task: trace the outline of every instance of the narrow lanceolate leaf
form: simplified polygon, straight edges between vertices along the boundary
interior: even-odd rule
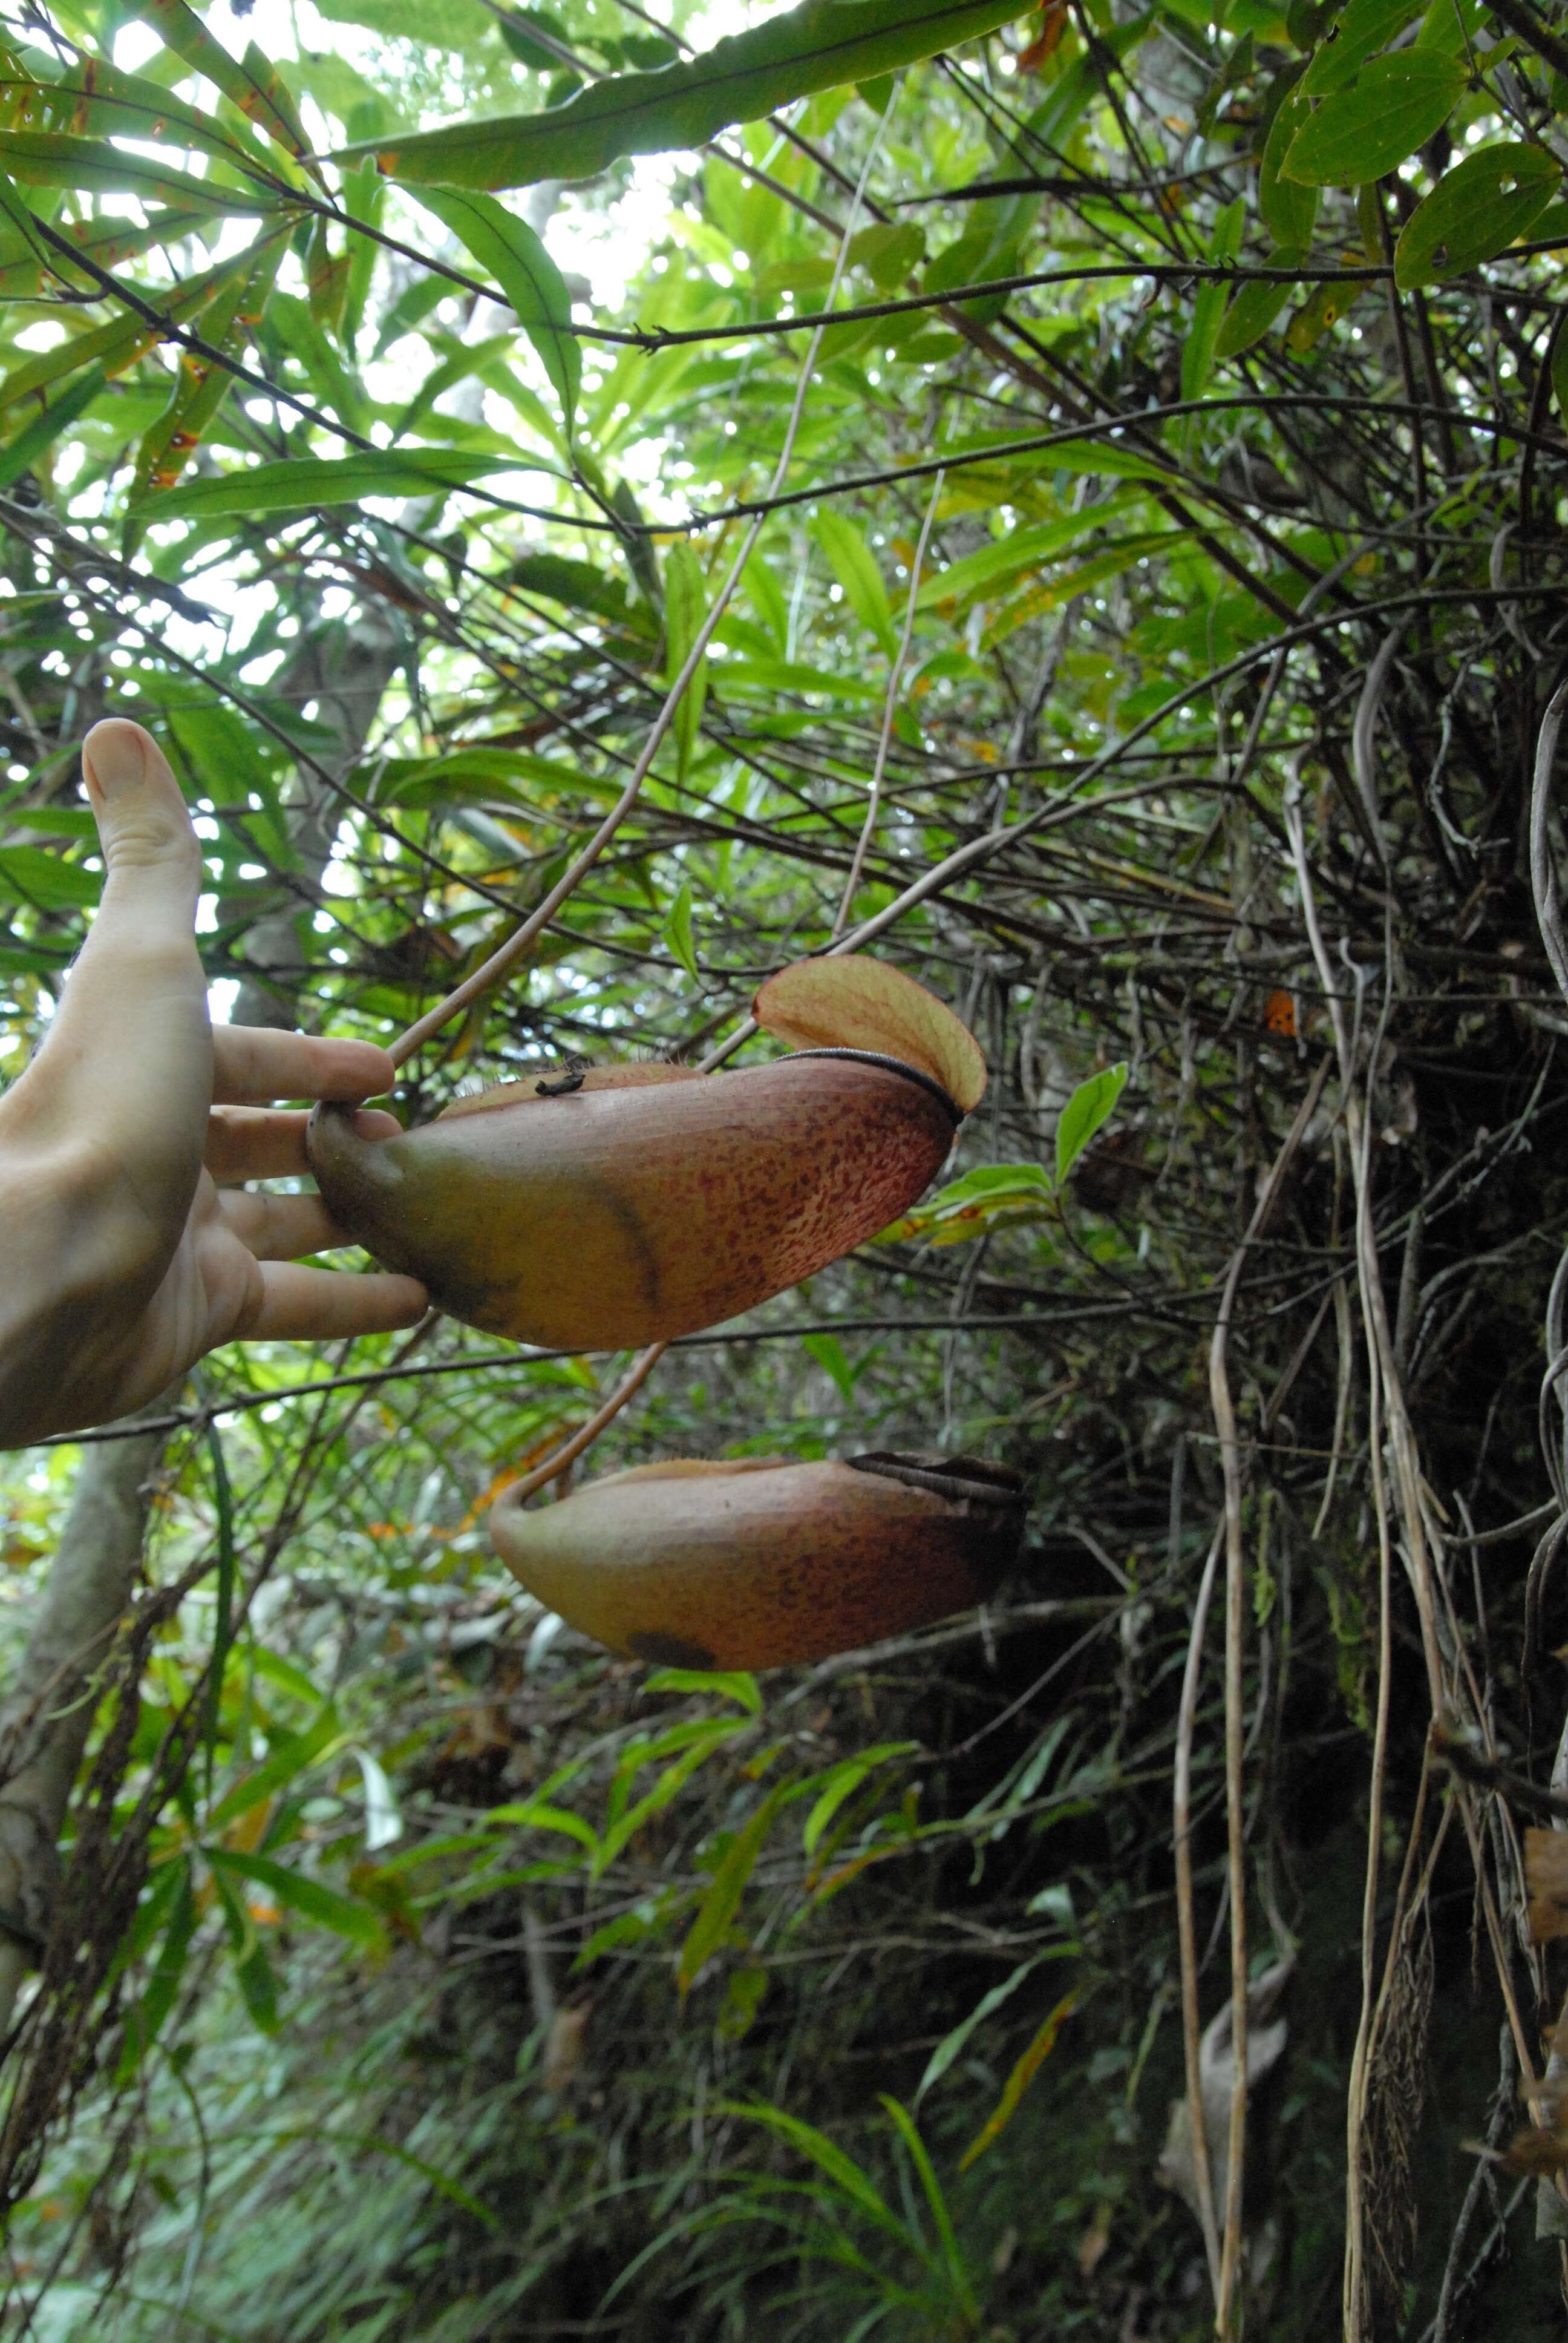
[[[93,366],[40,414],[35,416],[0,449],[0,489],[8,488],[23,473],[31,469],[63,430],[86,408],[106,387],[106,378],[102,366]]]
[[[84,261],[109,270],[156,246],[176,246],[215,216],[210,205],[156,210],[144,225],[133,226],[111,216],[55,223],[56,231],[81,252]],[[5,256],[0,260],[0,299],[24,299],[63,281],[77,290],[98,290],[86,270],[74,271],[68,259],[45,244],[35,229],[24,246],[7,244]]]
[[[1261,158],[1259,179],[1259,208],[1265,225],[1283,249],[1305,251],[1310,246],[1320,199],[1318,189],[1281,177],[1282,166],[1297,135],[1311,118],[1311,109],[1297,87],[1287,94],[1277,111]]]
[[[200,312],[229,280],[243,273],[247,256],[244,253],[182,286],[161,289],[156,297],[156,323],[135,312],[119,315],[21,363],[0,380],[0,410],[29,393],[40,390],[85,366],[97,363],[109,377],[123,372],[166,337],[168,326],[184,324]]]
[[[1414,152],[1443,125],[1464,88],[1467,76],[1463,65],[1429,51],[1412,51],[1378,58],[1362,71],[1353,87],[1327,97],[1298,132],[1284,158],[1280,176],[1284,179],[1312,186],[1356,186],[1382,176]]]
[[[345,151],[373,153],[385,174],[407,182],[496,188],[592,176],[621,156],[699,147],[728,126],[760,117],[817,91],[864,81],[993,31],[1019,14],[1018,0],[804,0],[802,5],[671,66],[608,77],[541,114],[457,123],[434,132],[366,143]]]
[[[21,60],[0,71],[0,106],[9,128],[63,132],[77,136],[126,137],[207,153],[240,169],[260,173],[281,189],[285,185],[273,172],[267,151],[246,133],[226,127],[197,107],[173,96],[156,83],[120,70],[103,58],[81,58],[57,79],[29,73]]]
[[[1560,166],[1547,152],[1521,141],[1509,141],[1470,155],[1454,166],[1412,213],[1399,238],[1394,256],[1396,283],[1403,290],[1453,277],[1497,256],[1527,231],[1558,190],[1563,176]]]
[[[435,450],[417,456],[389,451],[366,451],[340,459],[297,458],[263,464],[246,470],[190,482],[158,499],[157,520],[245,515],[256,517],[357,502],[366,498],[425,496],[458,488],[507,468],[548,468],[537,463],[492,455],[467,456]]]
[[[699,635],[708,609],[707,584],[702,566],[692,547],[683,542],[671,548],[664,568],[667,650],[665,684],[673,687]],[[708,661],[705,654],[695,669],[675,716],[678,779],[684,783],[698,743],[708,686]]]
[[[236,60],[206,29],[199,16],[182,0],[144,0],[131,13],[151,26],[168,47],[229,97],[241,112],[293,157],[306,158],[309,148],[293,97],[273,66],[253,42],[246,49],[243,61]]]
[[[899,638],[880,570],[859,529],[844,516],[828,508],[818,518],[814,529],[852,610],[890,659],[897,656]]]
[[[146,435],[136,458],[132,500],[171,490],[218,411],[234,377],[223,367],[195,350],[181,351],[175,387],[163,415]],[[217,297],[204,322],[203,339],[214,347],[238,355],[253,337],[287,245],[276,231],[257,246],[252,268]]]
[[[379,1946],[386,1938],[381,1918],[373,1906],[346,1896],[272,1860],[230,1849],[211,1847],[204,1851],[212,1868],[249,1881],[263,1887],[283,1906],[309,1921],[369,1948]]]
[[[540,357],[559,400],[568,435],[573,426],[582,369],[581,348],[572,333],[570,297],[559,271],[536,231],[489,196],[455,187],[434,187],[424,191],[418,200],[458,236],[471,255],[496,280]]]
[[[719,1863],[684,1942],[678,1971],[678,1988],[683,2000],[710,1956],[725,1941],[747,1885],[773,1822],[782,1805],[794,1794],[793,1785],[783,1783],[774,1789],[735,1836]]]
[[[1061,1998],[1045,2019],[1010,2075],[1000,2101],[981,2130],[960,2157],[959,2170],[967,2171],[1009,2125],[1025,2091],[1053,2047],[1061,2026],[1079,1997],[1076,1988]]]
[[[108,141],[75,137],[54,132],[0,130],[0,168],[21,183],[55,185],[97,193],[130,194],[145,201],[192,208],[204,206],[209,213],[257,214],[276,210],[288,199],[283,193],[256,182],[242,186],[226,186],[119,148]]]

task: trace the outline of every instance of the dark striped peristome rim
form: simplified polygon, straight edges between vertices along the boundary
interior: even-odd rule
[[[900,1075],[921,1088],[946,1109],[957,1128],[966,1118],[966,1113],[936,1078],[901,1060],[890,1055],[846,1047],[824,1047],[790,1052],[786,1059],[776,1062],[795,1062],[813,1059],[827,1059],[865,1063]]]

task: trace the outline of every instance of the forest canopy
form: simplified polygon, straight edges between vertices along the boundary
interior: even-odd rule
[[[1559,887],[1568,488],[1568,16],[1550,0],[736,0],[719,8],[505,0],[25,0],[0,28],[0,1079],[15,1079],[46,1031],[104,878],[78,752],[106,712],[146,722],[186,791],[206,860],[198,940],[216,1018],[409,1044],[389,1106],[410,1131],[497,1081],[769,1061],[751,1002],[781,969],[862,953],[919,980],[973,1031],[990,1080],[930,1188],[843,1261],[664,1352],[581,1461],[551,1463],[628,1381],[631,1353],[504,1342],[435,1311],[409,1334],[222,1349],[136,1421],[5,1456],[0,1474],[0,2130],[8,2329],[19,2337],[458,2343],[514,2338],[1301,2339],[1556,2333],[1568,2272],[1568,1802],[1564,1204],[1568,950]],[[891,1452],[1021,1475],[1029,1527],[995,1598],[811,1664],[756,1673],[618,1658],[505,1574],[486,1516],[543,1466],[542,1510],[627,1465]],[[506,978],[442,1021],[436,1008],[519,936]]]

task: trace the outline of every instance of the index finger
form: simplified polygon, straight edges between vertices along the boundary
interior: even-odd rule
[[[314,1036],[266,1027],[216,1025],[213,1029],[214,1068],[213,1100],[217,1104],[266,1104],[279,1098],[356,1101],[388,1091],[397,1077],[390,1054],[373,1044],[346,1038]]]

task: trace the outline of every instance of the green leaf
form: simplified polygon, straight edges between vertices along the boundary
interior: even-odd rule
[[[1352,0],[1328,27],[1297,88],[1302,96],[1317,98],[1349,86],[1365,61],[1385,48],[1404,27],[1422,12],[1426,0]]]
[[[97,903],[102,890],[102,878],[39,847],[19,845],[0,849],[0,892],[13,900],[45,910],[85,908]],[[12,443],[7,454],[15,452],[37,427],[36,422]],[[14,479],[30,458],[25,457],[7,477]],[[37,421],[45,424],[64,400]],[[53,432],[44,432],[38,445],[46,444]]]
[[[1400,235],[1394,255],[1396,283],[1403,291],[1456,276],[1497,256],[1525,234],[1557,192],[1563,176],[1560,166],[1543,150],[1522,141],[1507,141],[1466,156],[1416,207]]]
[[[0,167],[15,180],[95,192],[133,195],[146,202],[169,203],[184,207],[203,207],[210,213],[263,214],[278,210],[288,200],[285,192],[255,184],[229,186],[133,154],[107,141],[25,130],[0,130]]]
[[[683,1942],[678,1974],[678,1990],[683,2001],[708,1961],[726,1939],[746,1886],[777,1814],[797,1789],[794,1784],[778,1784],[729,1842]]]
[[[851,1400],[857,1373],[837,1339],[829,1334],[808,1333],[801,1336],[801,1347],[829,1377],[846,1401]]]
[[[345,1896],[267,1858],[227,1849],[209,1847],[203,1850],[213,1869],[238,1876],[267,1888],[281,1904],[305,1918],[367,1948],[378,1948],[385,1943],[385,1930],[379,1915],[368,1905]]]
[[[665,1667],[649,1673],[642,1687],[646,1694],[659,1692],[713,1694],[734,1700],[752,1716],[760,1716],[762,1709],[761,1694],[754,1675],[748,1672],[699,1671]]]
[[[876,1745],[841,1761],[816,1778],[819,1792],[809,1813],[802,1834],[803,1850],[809,1860],[814,1856],[829,1826],[842,1806],[872,1772],[897,1757],[913,1753],[919,1745],[911,1741]]]
[[[538,1828],[569,1836],[596,1856],[600,1844],[598,1833],[581,1816],[540,1799],[509,1803],[488,1810],[485,1818],[489,1827]]]
[[[1009,2125],[1036,2072],[1050,2053],[1062,2025],[1080,1997],[1076,1987],[1062,1996],[1045,2018],[1010,2074],[999,2103],[978,2135],[960,2157],[959,2170],[965,2173]]]
[[[608,77],[540,114],[457,122],[437,131],[351,146],[347,153],[374,152],[384,173],[405,183],[495,188],[531,185],[548,177],[586,179],[627,156],[699,148],[728,126],[760,118],[809,95],[873,77],[995,30],[1018,14],[1018,0],[803,0],[803,5],[718,42],[711,49],[664,69]]]
[[[1382,176],[1425,143],[1447,120],[1469,78],[1462,64],[1425,50],[1379,58],[1364,69],[1353,87],[1327,98],[1295,136],[1283,160],[1281,176],[1289,181],[1313,186],[1353,186]]]
[[[971,2332],[979,2320],[979,2308],[950,2209],[923,2141],[910,2114],[896,2097],[881,2092],[879,2101],[891,2118],[916,2168],[931,2213],[940,2248],[942,2267],[954,2293],[955,2306],[963,2323]]]
[[[825,553],[852,610],[872,634],[890,659],[897,656],[899,639],[881,574],[860,530],[843,515],[829,508],[818,515],[813,530]]]
[[[1291,321],[1285,336],[1286,346],[1292,355],[1303,355],[1312,349],[1322,337],[1370,287],[1364,283],[1319,283]]]
[[[1056,1141],[1056,1173],[1058,1183],[1063,1182],[1091,1140],[1114,1111],[1130,1075],[1127,1061],[1121,1061],[1093,1075],[1076,1088],[1059,1119]]]
[[[678,960],[694,983],[701,980],[693,942],[691,890],[689,882],[683,881],[671,905],[663,925],[663,933]]]
[[[263,130],[293,158],[306,158],[310,148],[293,99],[276,69],[254,42],[247,45],[243,61],[236,61],[208,31],[186,0],[144,0],[126,13],[154,27],[164,44],[231,99],[244,116]]]
[[[1054,1191],[1048,1174],[1038,1162],[975,1167],[890,1225],[875,1241],[880,1243],[922,1241],[940,1246],[956,1243],[982,1233],[999,1222],[1034,1222],[1055,1214]]]
[[[1214,343],[1214,356],[1218,361],[1241,355],[1267,332],[1297,289],[1290,281],[1277,282],[1252,282],[1243,287],[1234,295]],[[1274,256],[1275,264],[1283,268],[1298,266],[1301,256],[1292,252],[1282,251]]]
[[[0,383],[0,408],[49,385],[81,367],[97,363],[109,377],[124,372],[164,338],[163,324],[149,323],[138,314],[123,312],[12,367]],[[159,288],[156,301],[149,305],[161,320],[187,325],[236,275],[242,283],[250,255],[246,250],[220,266],[175,287]]]
[[[264,463],[241,471],[192,481],[157,498],[156,513],[145,498],[140,508],[147,519],[210,518],[224,516],[252,517],[360,502],[368,497],[416,497],[462,487],[508,468],[550,469],[532,458],[464,455],[435,450],[416,455],[390,450],[370,450],[335,459],[291,458]]]
[[[1311,110],[1297,86],[1287,93],[1275,113],[1259,166],[1259,209],[1264,223],[1281,249],[1305,252],[1310,246],[1320,200],[1318,189],[1281,178],[1282,165],[1295,138],[1311,118]]]
[[[268,1959],[242,1897],[224,1871],[215,1866],[209,1874],[218,1898],[229,1940],[236,1977],[251,2020],[263,2034],[270,2035],[276,2030],[278,2020],[276,1981]]]
[[[206,1816],[205,1828],[208,1836],[219,1834],[231,1823],[297,1780],[348,1740],[330,1703],[303,1732],[280,1738],[263,1761],[233,1784]]]
[[[574,425],[582,370],[581,347],[571,331],[571,299],[560,273],[536,231],[491,196],[455,187],[426,187],[417,200],[444,222],[500,287],[540,358],[559,399],[568,437]]]
[[[163,415],[145,437],[137,455],[132,501],[151,490],[162,494],[173,487],[219,411],[235,377],[224,368],[190,349],[182,349],[174,388]],[[256,329],[287,246],[281,234],[274,233],[261,240],[252,269],[218,296],[203,325],[202,340],[238,355]]]
[[[31,468],[65,428],[85,411],[107,386],[103,366],[95,364],[50,405],[24,426],[22,429],[0,447],[0,488],[7,488]],[[96,900],[96,887],[93,895],[83,900]]]
[[[1012,529],[1004,537],[958,560],[923,581],[917,595],[917,608],[930,608],[953,601],[960,608],[983,590],[1037,568],[1076,548],[1084,538],[1126,508],[1115,496],[1045,523]]]
[[[890,295],[907,284],[926,256],[925,232],[916,224],[881,223],[860,231],[851,241],[848,257],[850,265],[863,268],[881,294]]]
[[[880,2228],[905,2241],[907,2231],[862,2167],[818,2128],[767,2102],[721,2102],[719,2111],[761,2125],[817,2167],[845,2202],[851,2205]]]
[[[145,225],[132,226],[116,216],[60,222],[56,232],[100,268],[110,269],[157,245],[177,246],[216,215],[212,205],[155,210]],[[0,299],[33,297],[56,278],[98,296],[98,289],[83,272],[73,271],[69,259],[46,245],[33,216],[10,186],[0,181],[0,202],[24,231],[22,241],[28,250],[0,264]]]
[[[963,2019],[944,2036],[930,2057],[913,2098],[916,2106],[950,2067],[978,2027],[1012,1996],[1045,1957],[1038,1953],[1025,1959],[1002,1981],[989,1990]]]
[[[623,619],[628,611],[625,586],[587,561],[554,553],[533,553],[518,558],[507,574],[507,583],[520,591],[549,598],[568,608],[588,611],[609,618]]]
[[[707,581],[701,562],[690,545],[683,540],[671,547],[666,558],[664,578],[667,649],[664,680],[668,689],[673,687],[700,632],[708,607]],[[709,660],[705,652],[689,680],[674,719],[678,779],[685,782],[699,739],[708,686]]]
[[[1201,286],[1193,300],[1191,320],[1181,347],[1181,399],[1195,400],[1202,397],[1214,360],[1215,347],[1229,296],[1223,281],[1211,281]],[[1217,218],[1211,242],[1211,257],[1218,262],[1233,261],[1238,253],[1245,208],[1240,197],[1223,208]]]
[[[168,1883],[159,1882],[160,1900],[168,1902],[169,1913],[162,1946],[146,1991],[126,2020],[125,2042],[115,2077],[116,2086],[128,2081],[145,2059],[174,2005],[184,1973],[197,1918],[188,1856],[172,1867]]]
[[[10,127],[135,139],[152,145],[181,146],[209,154],[237,169],[261,173],[280,186],[267,151],[246,133],[222,126],[200,109],[176,97],[156,82],[119,69],[104,56],[75,60],[58,78],[27,71],[25,60],[0,74],[0,106]]]

